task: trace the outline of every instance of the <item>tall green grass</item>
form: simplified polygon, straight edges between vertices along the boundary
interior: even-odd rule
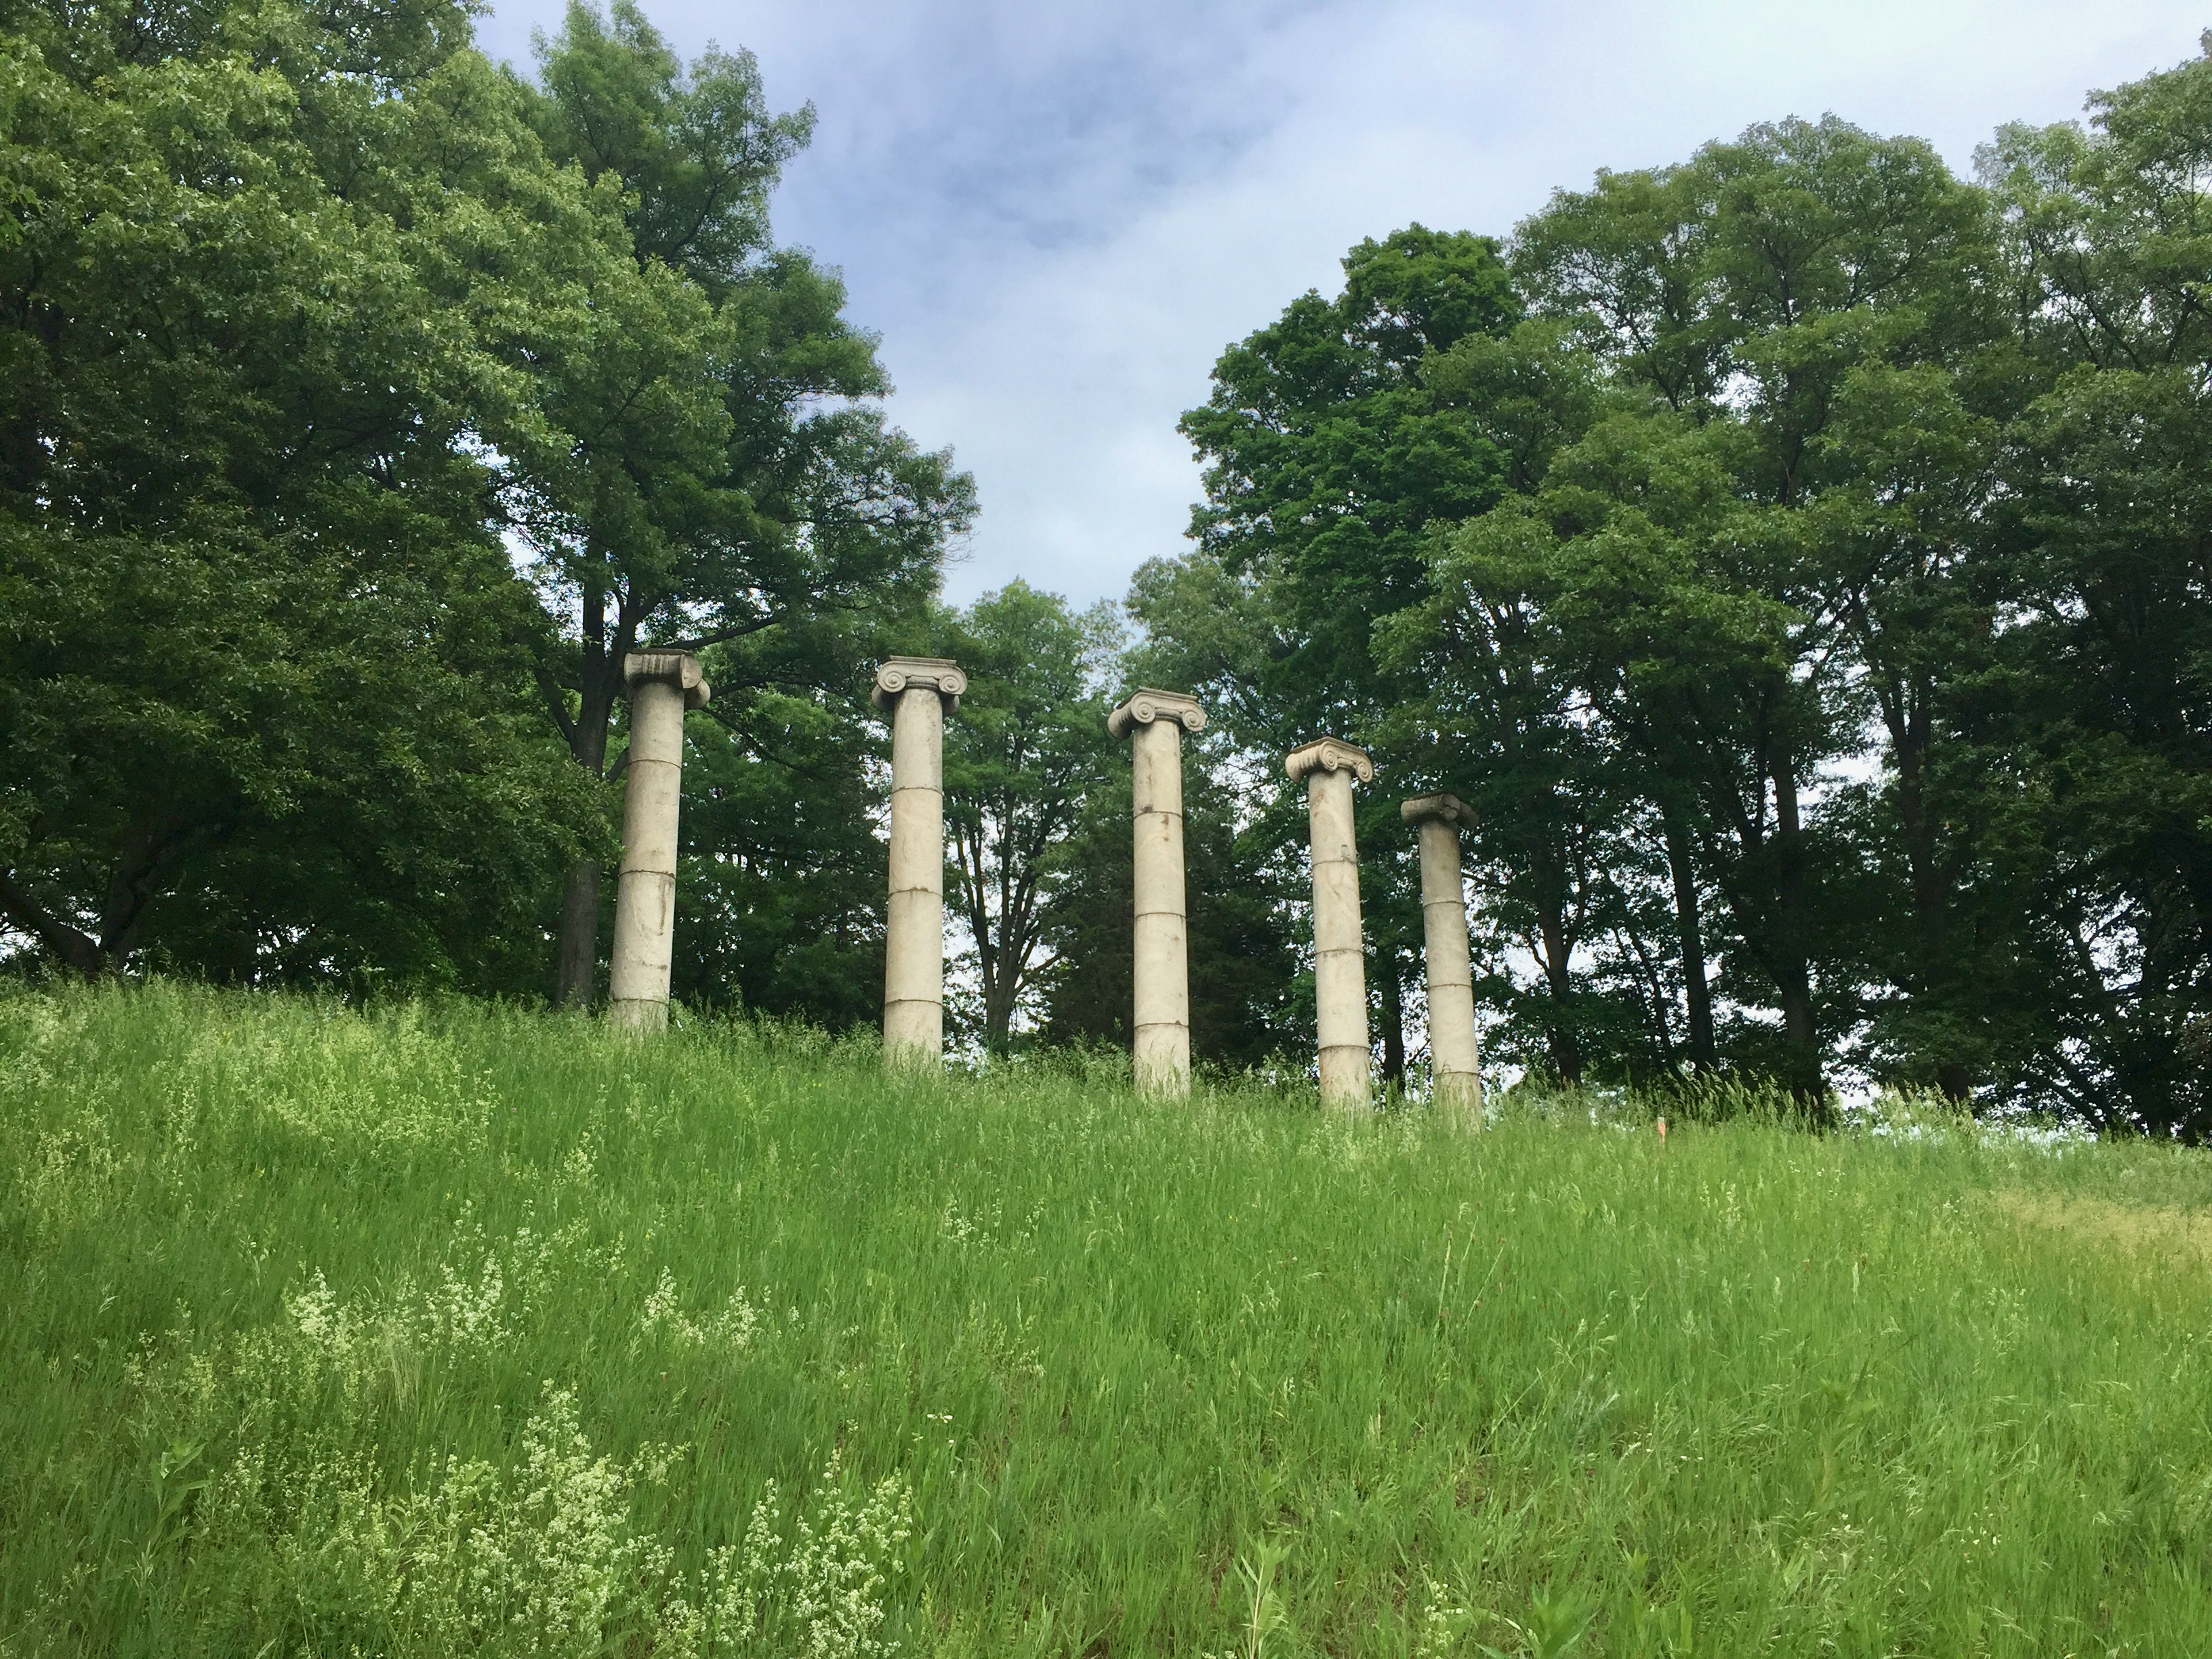
[[[0,999],[0,1654],[2186,1654],[2212,1651],[2211,1182],[2201,1155],[2136,1144],[2040,1151],[1938,1125],[1917,1135],[1808,1134],[1745,1122],[1655,1133],[1561,1109],[1461,1139],[1418,1110],[1346,1124],[1289,1095],[1214,1093],[1184,1107],[1144,1103],[1109,1080],[1019,1067],[977,1080],[885,1079],[866,1049],[724,1025],[638,1045],[583,1021],[469,1006],[375,1012],[156,986]]]

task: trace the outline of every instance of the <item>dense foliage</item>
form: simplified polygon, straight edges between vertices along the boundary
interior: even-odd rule
[[[671,303],[622,327],[617,351],[594,349],[550,370],[551,386],[577,439],[526,520],[539,587],[559,621],[564,643],[541,676],[552,718],[574,758],[595,780],[606,773],[624,656],[642,639],[696,650],[732,642],[712,664],[725,692],[848,693],[860,671],[854,632],[915,623],[935,589],[946,534],[966,522],[973,490],[944,454],[926,454],[885,423],[879,403],[888,386],[870,337],[844,317],[842,282],[802,252],[772,246],[766,199],[783,163],[809,137],[813,113],[771,117],[751,56],[710,52],[686,70],[629,0],[616,0],[611,19],[573,3],[562,34],[541,48],[541,82],[528,112],[551,158],[619,192],[638,274]],[[571,871],[562,918],[561,1000],[588,1002],[593,988],[599,886],[596,863],[584,859]]]
[[[535,872],[605,836],[583,793],[549,763],[522,700],[538,625],[495,532],[500,478],[484,446],[525,455],[554,442],[517,367],[573,319],[570,297],[623,251],[617,204],[538,161],[509,82],[470,51],[458,9],[395,7],[335,31],[282,8],[167,9],[155,24],[114,9],[10,7],[5,21],[7,232],[0,245],[4,438],[0,447],[0,903],[9,921],[79,971],[100,972],[137,953],[222,977],[357,975],[499,983],[528,954]]]
[[[1561,192],[1502,246],[1414,228],[1352,251],[1340,300],[1308,295],[1220,360],[1212,400],[1184,422],[1209,467],[1193,554],[1143,574],[1133,607],[1220,702],[1255,760],[1328,723],[1377,750],[1396,796],[1448,787],[1477,809],[1471,846],[1499,1050],[1562,1079],[1683,1078],[1727,1067],[1777,1076],[1817,1102],[1841,1068],[1990,1105],[2023,1102],[2199,1139],[2212,1128],[2212,499],[2203,488],[2212,383],[2203,273],[2212,267],[2212,57],[2094,98],[2091,126],[2002,131],[1966,182],[1921,142],[1876,137],[1835,118],[1759,126],[1680,163]],[[1398,1022],[1392,944],[1404,881],[1384,854],[1374,933],[1385,1042]],[[1362,832],[1403,845],[1377,803]]]
[[[599,862],[611,850],[621,654],[644,639],[710,648],[726,726],[701,725],[702,769],[726,798],[702,824],[740,867],[777,869],[776,937],[721,938],[733,895],[699,890],[703,991],[859,1018],[870,996],[815,997],[804,961],[740,971],[737,963],[840,939],[865,960],[872,918],[854,912],[853,832],[792,846],[787,809],[752,841],[765,770],[825,819],[849,817],[868,746],[850,690],[889,626],[923,627],[945,538],[969,512],[969,482],[884,422],[882,374],[833,275],[769,240],[765,195],[811,117],[770,117],[750,58],[714,53],[684,71],[633,9],[574,12],[530,82],[474,51],[466,7],[416,0],[368,11],[243,3],[143,9],[16,3],[0,11],[7,216],[0,251],[0,912],[15,943],[85,975],[139,962],[230,979],[553,989],[552,929],[564,923],[559,991],[587,999],[598,950]]]
[[[944,550],[975,511],[971,481],[886,423],[884,374],[833,270],[773,240],[768,204],[813,113],[775,113],[749,54],[679,60],[632,3],[573,7],[527,76],[474,51],[466,7],[420,0],[360,13],[240,1],[131,10],[0,3],[0,942],[16,969],[108,975],[136,963],[227,981],[460,987],[587,1003],[597,992],[624,740],[620,663],[641,642],[699,650],[718,694],[690,722],[675,992],[688,1003],[865,1025],[880,1007],[884,727],[863,696],[870,662],[893,649],[951,653],[974,682],[946,751],[955,1036],[1000,1057],[1031,1042],[1127,1042],[1127,760],[1102,714],[1139,683],[1198,691],[1213,723],[1188,745],[1194,1025],[1201,1061],[1254,1066],[1306,1048],[1312,988],[1300,973],[1303,812],[1278,757],[1322,730],[1370,744],[1385,769],[1359,807],[1375,1023],[1385,1079],[1419,1085],[1420,925],[1400,797],[1443,787],[1469,801],[1480,997],[1492,1060],[1539,1078],[1695,1086],[1722,1073],[1780,1079],[1816,1109],[1853,1078],[2200,1138],[2212,1132],[2212,498],[2202,481],[2212,428],[2212,58],[2095,96],[2087,125],[2002,131],[1962,179],[1927,145],[1826,119],[1764,125],[1668,167],[1600,175],[1498,238],[1411,226],[1351,250],[1339,295],[1306,294],[1218,360],[1211,398],[1182,423],[1206,469],[1189,553],[1141,569],[1118,617],[1016,583],[956,611],[938,599]]]

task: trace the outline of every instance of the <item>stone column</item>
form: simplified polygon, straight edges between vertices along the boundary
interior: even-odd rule
[[[893,657],[878,666],[870,696],[877,708],[890,712],[893,734],[889,891],[887,915],[884,1050],[888,1063],[937,1064],[942,1057],[944,970],[942,752],[944,716],[956,708],[969,681],[955,664],[948,659]]]
[[[1138,1086],[1147,1092],[1176,1097],[1189,1092],[1190,1054],[1185,866],[1180,758],[1182,732],[1202,730],[1207,716],[1194,697],[1176,693],[1141,688],[1108,717],[1109,733],[1133,741],[1133,1070]]]
[[[1312,868],[1320,1085],[1324,1103],[1353,1112],[1368,1107],[1370,1098],[1370,1060],[1353,807],[1352,781],[1372,781],[1374,765],[1366,751],[1335,738],[1327,738],[1295,748],[1285,759],[1288,775],[1307,783]]]
[[[1483,1103],[1471,981],[1469,942],[1458,826],[1473,823],[1470,809],[1455,795],[1434,793],[1403,801],[1401,816],[1418,827],[1434,1099],[1444,1113],[1469,1128],[1481,1127]]]
[[[631,704],[629,741],[610,987],[611,1023],[643,1033],[665,1030],[671,977],[674,899],[684,714],[708,702],[711,690],[696,657],[682,651],[642,651],[626,655],[622,667]]]

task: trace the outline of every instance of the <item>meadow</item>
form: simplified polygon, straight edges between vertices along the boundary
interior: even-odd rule
[[[1180,1107],[1140,1102],[1104,1063],[1018,1063],[976,1078],[884,1078],[869,1046],[729,1022],[636,1044],[580,1019],[466,1005],[374,1009],[157,985],[0,996],[0,1655],[2175,1655],[2212,1652],[2212,1167],[2202,1153],[2145,1143],[2042,1145],[1924,1116],[1818,1136],[1756,1119],[1676,1125],[1663,1144],[1636,1103],[1523,1103],[1471,1138],[1413,1108],[1347,1124],[1294,1091],[1217,1088]]]

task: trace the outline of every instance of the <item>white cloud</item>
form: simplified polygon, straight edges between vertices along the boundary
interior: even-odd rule
[[[1138,562],[1177,550],[1199,482],[1176,417],[1204,397],[1213,358],[1310,286],[1333,290],[1345,248],[1411,221],[1503,234],[1559,186],[1581,187],[1596,168],[1662,165],[1758,120],[1832,112],[1874,130],[1927,137],[1960,168],[2000,122],[2072,118],[2087,92],[2191,56],[2197,27],[2148,0],[2080,3],[1923,3],[1449,5],[1441,0],[1048,7],[999,0],[929,5],[833,0],[724,15],[695,0],[646,0],[649,15],[688,56],[713,39],[756,50],[776,104],[816,103],[820,131],[776,198],[777,231],[846,270],[856,319],[883,333],[899,422],[927,445],[951,445],[980,482],[983,519],[951,587],[963,599],[1018,574],[1081,599],[1119,594]],[[521,58],[532,26],[557,27],[552,0],[509,0],[483,32],[493,51]]]

